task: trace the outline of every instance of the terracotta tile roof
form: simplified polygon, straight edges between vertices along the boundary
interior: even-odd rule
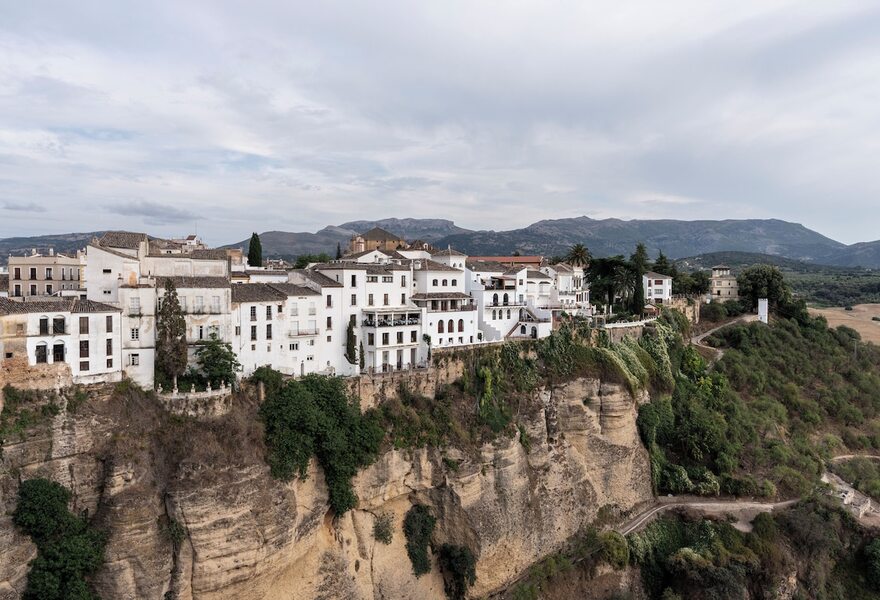
[[[409,261],[415,265],[421,263],[421,268],[417,270],[463,273],[460,269],[454,268],[439,262],[428,259],[410,259]]]
[[[84,313],[94,313],[121,312],[121,309],[105,304],[93,301],[67,297],[53,299],[43,299],[36,301],[17,301],[5,298],[0,298],[0,315],[25,314],[57,312]]]
[[[476,261],[497,262],[505,264],[540,264],[543,260],[543,256],[533,255],[516,256],[510,255],[512,256],[472,256],[471,259]]]
[[[240,284],[231,285],[232,303],[273,302],[283,301],[287,298],[286,294],[265,283],[244,283]]]
[[[553,278],[540,271],[529,269],[527,272],[527,278],[534,279],[540,279],[551,280]]]
[[[288,297],[301,296],[311,296],[320,295],[320,293],[308,287],[291,283],[268,283],[269,286],[283,293]]]
[[[177,289],[215,288],[229,288],[230,282],[226,277],[206,276],[196,276],[192,277],[188,276],[156,276],[156,288],[164,288],[166,280],[171,280]]]
[[[644,277],[645,276],[652,279],[672,279],[672,277],[671,276],[665,275],[650,271],[644,273]]]
[[[342,283],[336,281],[332,278],[317,271],[310,269],[295,269],[291,272],[300,274],[321,287],[343,287]]]
[[[370,274],[386,274],[393,271],[409,270],[409,267],[393,263],[379,263],[335,262],[333,263],[324,263],[315,265],[312,269],[321,270],[363,270]]]
[[[444,250],[432,253],[432,256],[467,256],[467,255],[458,251],[451,248],[451,247]]]
[[[374,227],[374,228],[360,235],[364,240],[371,241],[397,241],[404,239],[400,236],[396,235],[378,227]]]
[[[573,272],[574,268],[566,263],[559,263],[550,267],[559,272]]]
[[[466,263],[467,268],[472,271],[491,272],[504,272],[508,270],[507,266],[495,261],[488,261],[468,260]]]
[[[447,299],[472,299],[468,294],[460,292],[432,292],[430,293],[420,293],[411,295],[411,299],[416,300]]]
[[[99,240],[100,245],[104,247],[128,249],[138,249],[140,243],[144,241],[148,241],[148,236],[143,233],[139,233],[123,231],[107,231]]]
[[[383,250],[379,249],[372,249],[359,252],[345,255],[341,260],[346,261],[351,261],[370,254],[376,252],[387,257],[391,257],[392,254]],[[396,251],[393,252],[396,253]]]

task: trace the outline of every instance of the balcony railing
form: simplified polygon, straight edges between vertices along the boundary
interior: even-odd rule
[[[439,307],[435,308],[431,307],[428,307],[428,311],[433,313],[438,312],[452,312],[469,311],[476,310],[477,306],[473,304],[469,304],[456,307],[445,307],[447,308]]]
[[[362,323],[363,326],[368,327],[386,327],[401,326],[416,325],[420,324],[420,318],[412,317],[413,318],[399,319],[385,319],[373,320],[365,319]]]
[[[318,334],[318,328],[302,328],[296,331],[292,331],[288,332],[288,337],[292,338],[306,336],[313,336]]]

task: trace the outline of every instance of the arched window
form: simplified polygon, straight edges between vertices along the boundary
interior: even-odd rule
[[[445,286],[449,285],[448,284],[448,280],[444,279],[442,281],[442,285]]]
[[[450,333],[454,332],[455,331],[454,322],[451,318],[448,322],[448,327],[447,331]]]
[[[436,287],[437,285],[438,287],[438,280],[436,279],[434,279],[432,283],[432,285]]]
[[[533,326],[531,329],[531,337],[536,339],[537,337],[537,328]]]
[[[497,293],[493,294],[493,305],[497,306],[498,304],[498,298],[499,298]]]
[[[444,321],[440,320],[438,323],[437,333],[444,333]]]
[[[464,323],[463,319],[459,319],[458,324],[458,332],[463,332],[464,330]]]
[[[505,306],[509,304],[509,297],[507,293],[506,292],[503,296],[503,303]]]
[[[493,310],[492,315],[492,320],[496,320],[497,318],[497,314],[495,310]]]
[[[510,309],[507,309],[507,315],[506,313],[507,319],[509,319],[511,318],[511,313]]]
[[[451,282],[451,284],[454,288],[457,284],[457,280],[456,279],[452,279]]]
[[[525,325],[521,325],[520,329],[520,333],[524,335],[526,334],[526,327]]]

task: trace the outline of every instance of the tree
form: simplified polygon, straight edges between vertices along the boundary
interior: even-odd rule
[[[178,377],[183,374],[187,364],[186,324],[180,304],[175,285],[170,277],[165,281],[165,292],[157,315],[156,332],[156,364],[161,373],[174,380],[175,384]]]
[[[365,354],[362,339],[359,344],[359,362],[360,370],[364,372],[365,366]]]
[[[201,344],[196,351],[197,359],[200,368],[205,376],[212,385],[217,385],[221,383],[232,384],[236,378],[235,373],[241,369],[241,365],[238,360],[236,355],[232,348],[231,344],[221,341],[216,332],[211,332],[209,340]]]
[[[591,260],[590,267],[587,273],[587,278],[590,284],[591,292],[595,298],[604,300],[608,306],[613,305],[617,293],[616,278],[619,268],[626,266],[627,264],[623,256],[613,256],[615,257],[595,258]]]
[[[622,264],[618,265],[614,271],[613,280],[616,293],[621,299],[621,302],[625,305],[632,307],[636,291],[640,286],[635,272],[631,265],[623,261]],[[644,300],[641,305],[644,306]]]
[[[341,245],[338,241],[337,246],[335,258],[337,260],[341,259],[343,255],[341,249]]]
[[[692,286],[690,293],[697,294],[705,294],[709,293],[711,284],[711,278],[708,271],[697,271],[691,274]]]
[[[673,268],[668,259],[661,250],[653,266],[653,271],[660,274],[669,276],[673,276]]]
[[[295,264],[295,268],[300,269],[306,268],[310,263],[325,263],[330,261],[331,257],[325,253],[318,254],[304,254],[297,257]]]
[[[782,303],[788,303],[791,298],[791,293],[780,270],[775,266],[764,264],[750,266],[743,270],[737,278],[739,289],[739,294],[753,310],[756,309],[760,298],[767,298],[771,306],[777,307]]]
[[[645,300],[643,277],[648,269],[649,260],[647,251],[645,245],[641,242],[637,244],[635,252],[631,255],[630,260],[631,267],[633,272],[634,282],[633,296],[631,305],[631,309],[634,314],[640,315],[644,312]]]
[[[248,264],[253,267],[261,267],[263,264],[262,251],[262,247],[259,235],[254,231],[250,240],[248,254]]]
[[[441,569],[445,576],[445,589],[448,598],[455,600],[462,600],[466,598],[468,588],[474,585],[476,578],[475,566],[476,560],[469,547],[449,544],[443,544],[440,548],[438,558]]]
[[[354,330],[354,321],[349,321],[346,334],[346,358],[351,365],[357,364],[357,342]]]
[[[578,242],[571,247],[565,257],[565,262],[574,266],[586,267],[589,263],[591,259],[589,251],[585,245]]]

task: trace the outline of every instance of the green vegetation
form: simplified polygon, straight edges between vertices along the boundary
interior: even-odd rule
[[[169,381],[173,382],[185,372],[187,364],[186,324],[175,285],[170,277],[165,282],[164,292],[156,319],[156,352],[155,357],[156,376],[158,382]]]
[[[880,499],[880,461],[868,458],[859,457],[847,460],[831,463],[831,470],[840,477],[858,490],[874,498]]]
[[[438,555],[439,565],[445,576],[445,591],[448,597],[453,600],[464,600],[467,596],[467,589],[475,584],[476,578],[475,568],[476,560],[470,549],[465,546],[443,544],[440,548]]]
[[[42,399],[45,395],[35,391],[21,390],[6,384],[2,391],[4,402],[3,410],[0,414],[0,446],[14,437],[23,442],[26,431],[47,422],[61,411],[54,392],[48,394],[49,401],[45,403]]]
[[[757,309],[759,299],[768,298],[770,307],[774,308],[791,301],[791,292],[785,281],[782,272],[777,268],[763,263],[745,268],[737,277],[740,298],[747,308]]]
[[[622,535],[614,531],[607,531],[599,534],[599,539],[601,543],[601,551],[600,555],[601,559],[616,569],[623,569],[629,562],[629,549],[627,541]]]
[[[263,263],[262,254],[262,247],[259,235],[255,232],[253,232],[249,243],[248,252],[248,264],[253,267],[261,267]]]
[[[266,399],[258,412],[264,424],[268,463],[273,476],[287,481],[295,477],[305,478],[310,458],[315,455],[323,470],[329,491],[330,504],[337,516],[356,506],[357,500],[351,485],[351,480],[359,469],[371,464],[376,458],[383,435],[375,412],[361,413],[358,402],[347,394],[344,383],[341,379],[310,375],[297,380],[282,381],[281,376],[266,367],[255,372],[254,379],[263,382],[266,388]]]
[[[357,350],[357,341],[354,329],[354,321],[349,321],[346,332],[346,349],[345,356],[348,362],[353,365],[358,363]]]
[[[313,263],[327,263],[331,261],[331,258],[329,254],[323,252],[318,254],[304,254],[297,256],[294,266],[297,269],[302,269]]]
[[[89,579],[103,564],[104,558],[105,536],[90,526],[85,519],[74,515],[67,509],[71,493],[61,485],[45,479],[33,479],[22,482],[19,490],[18,503],[13,515],[13,523],[32,538],[38,549],[38,555],[30,564],[27,587],[23,595],[24,600],[89,600],[98,598],[89,590]]]
[[[715,301],[708,304],[701,304],[700,309],[700,314],[701,320],[705,320],[713,322],[718,322],[730,317],[736,317],[742,315],[746,310],[740,302],[735,300],[729,300],[723,303]]]
[[[757,515],[752,533],[741,533],[725,522],[691,521],[674,517],[658,519],[642,532],[628,536],[632,563],[640,568],[645,589],[650,598],[670,598],[675,593],[684,598],[723,600],[753,597],[755,591],[775,591],[793,571],[797,574],[800,598],[838,598],[873,599],[880,598],[868,585],[876,575],[880,562],[874,563],[872,550],[880,550],[880,544],[871,540],[846,512],[828,499],[811,499],[779,513]]]
[[[382,514],[376,515],[373,528],[373,535],[374,539],[386,545],[390,544],[393,538],[393,526],[394,524],[393,515],[389,513],[380,513]]]
[[[197,347],[196,354],[197,360],[202,376],[216,388],[222,383],[232,385],[236,380],[236,372],[242,369],[236,354],[229,343],[223,342],[218,336],[216,332],[211,332],[208,340]]]
[[[420,504],[415,504],[410,508],[405,517],[403,525],[403,529],[406,540],[406,550],[412,565],[413,572],[416,578],[431,571],[431,565],[428,550],[436,521],[428,507]]]

